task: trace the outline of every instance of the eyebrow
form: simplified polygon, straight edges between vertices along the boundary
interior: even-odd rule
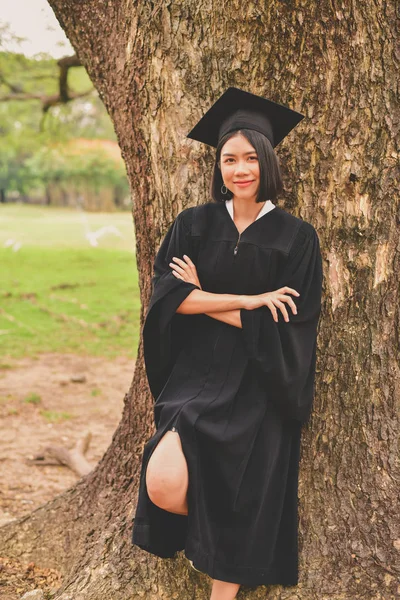
[[[252,154],[256,154],[256,151],[254,150],[255,151],[251,151],[244,153],[245,155]],[[235,154],[223,153],[222,156],[236,156]]]

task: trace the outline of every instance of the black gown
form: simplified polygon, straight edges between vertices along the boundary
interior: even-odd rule
[[[298,584],[298,476],[301,428],[309,420],[314,392],[317,328],[320,314],[323,272],[318,234],[312,225],[277,206],[249,225],[240,235],[224,203],[212,202],[185,209],[178,215],[166,234],[154,262],[153,291],[143,329],[143,338],[146,370],[151,391],[155,399],[154,416],[156,431],[144,446],[137,507],[132,530],[132,543],[160,557],[174,557],[182,549],[197,569],[216,579],[251,586],[272,584],[293,585]],[[297,314],[286,304],[290,320],[286,323],[280,309],[276,323],[267,305],[253,310],[240,309],[242,329],[203,314],[187,315],[176,313],[176,309],[197,286],[176,278],[169,264],[174,256],[182,259],[186,253],[195,263],[202,288],[206,292],[253,295],[275,290],[286,285],[298,291],[300,296],[291,295],[298,310]],[[180,515],[161,509],[149,500],[145,483],[145,471],[148,461],[158,442],[175,423],[189,470],[188,515]]]

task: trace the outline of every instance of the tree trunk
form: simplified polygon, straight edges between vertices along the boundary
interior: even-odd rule
[[[201,115],[230,84],[279,101],[307,115],[297,129],[278,148],[286,190],[278,204],[316,226],[324,258],[324,305],[320,328],[314,415],[304,429],[300,478],[300,584],[293,588],[271,587],[268,598],[311,600],[333,599],[394,599],[400,592],[399,574],[400,528],[395,502],[400,474],[396,463],[399,425],[399,290],[396,275],[400,271],[399,218],[399,107],[396,95],[400,59],[394,2],[278,2],[209,2],[182,0],[175,2],[49,0],[113,120],[131,184],[142,307],[141,325],[150,296],[153,257],[168,226],[181,208],[207,201],[213,153],[184,137]],[[69,490],[22,519],[0,529],[2,553],[62,568],[66,581],[56,597],[61,600],[107,600],[206,597],[210,579],[193,572],[184,558],[161,560],[133,546],[130,540],[143,444],[153,433],[152,400],[148,389],[140,343],[133,382],[125,397],[124,415],[108,450],[96,468]],[[266,597],[262,585],[250,597]]]

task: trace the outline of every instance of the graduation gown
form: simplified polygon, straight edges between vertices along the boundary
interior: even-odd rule
[[[271,584],[294,585],[298,583],[298,476],[301,430],[309,418],[313,403],[317,329],[321,307],[322,265],[318,234],[312,225],[277,206],[265,211],[240,234],[225,203],[212,202],[182,210],[167,231],[154,262],[153,291],[143,329],[145,364],[150,388],[155,400],[154,411],[155,433],[144,445],[136,513],[133,522],[132,543],[160,557],[174,557],[182,549],[197,569],[216,579],[251,586]],[[286,285],[298,291],[300,296],[291,295],[297,307],[297,314],[285,303],[290,319],[287,323],[279,310],[277,323],[267,305],[252,310],[240,309],[241,329],[203,314],[187,315],[175,313],[180,304],[198,286],[175,277],[169,264],[174,256],[182,259],[186,253],[196,266],[202,289],[207,292],[252,295],[275,290]],[[159,508],[148,497],[145,478],[147,463],[158,442],[174,423],[178,431],[189,470],[188,515],[179,515]]]

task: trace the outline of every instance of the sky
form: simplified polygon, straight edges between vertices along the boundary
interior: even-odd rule
[[[0,26],[8,24],[11,33],[27,39],[21,43],[6,41],[2,43],[2,50],[21,52],[30,57],[43,52],[49,54],[55,58],[59,58],[66,55],[74,54],[72,48],[47,1],[48,0],[0,0]]]

